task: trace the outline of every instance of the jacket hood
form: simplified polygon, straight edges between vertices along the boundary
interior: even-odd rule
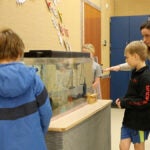
[[[33,84],[36,72],[36,70],[32,67],[28,67],[24,65],[24,64],[20,62],[21,63],[14,63],[4,64],[0,64],[0,96],[5,97],[15,97],[21,95]]]

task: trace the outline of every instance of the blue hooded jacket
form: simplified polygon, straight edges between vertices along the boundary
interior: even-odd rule
[[[47,150],[45,139],[45,135],[48,129],[49,124],[52,116],[52,111],[48,95],[43,83],[40,78],[36,73],[35,68],[26,66],[22,63],[18,62],[6,64],[0,64],[0,150]]]

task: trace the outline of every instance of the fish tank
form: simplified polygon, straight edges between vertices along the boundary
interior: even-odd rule
[[[92,90],[93,75],[92,68],[92,61],[89,53],[75,52],[54,51],[52,50],[30,50],[29,52],[25,52],[24,56],[24,60],[23,60],[26,65],[35,67],[37,70],[37,74],[40,76],[46,87],[49,95],[53,111],[53,117],[56,116],[61,115],[69,111],[71,111],[86,104],[86,94],[90,92],[91,94]]]

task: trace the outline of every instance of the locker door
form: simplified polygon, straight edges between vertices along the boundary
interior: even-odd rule
[[[129,39],[129,18],[128,16],[126,17],[111,17],[110,30],[110,36],[111,48],[124,48]]]
[[[110,83],[110,96],[113,101],[113,104],[117,98],[122,97],[124,96],[127,90],[129,80],[130,76],[130,72],[126,71],[120,71],[118,72],[111,72],[110,75],[111,76]],[[113,53],[111,53],[111,66],[117,65],[118,64],[123,63],[125,62],[124,53],[124,49],[112,49]]]
[[[147,15],[148,16],[143,15],[139,16],[131,16],[129,17],[130,25],[129,30],[130,36],[129,34],[130,41],[137,40],[142,40],[142,36],[140,32],[140,27],[143,23],[147,21],[149,16]]]
[[[110,66],[113,66],[118,64],[123,63],[125,62],[124,55],[124,49],[129,40],[129,17],[127,16],[125,17],[113,17],[111,18],[110,31],[111,52],[110,59]],[[110,97],[115,103],[116,98],[124,96],[125,93],[128,85],[129,77],[129,72],[123,72],[119,71],[121,72],[111,72],[110,75],[111,76],[110,81]]]

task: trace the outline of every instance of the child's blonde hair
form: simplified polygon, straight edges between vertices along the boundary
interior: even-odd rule
[[[137,54],[138,54],[141,59],[141,60],[145,61],[148,57],[148,48],[144,42],[142,41],[134,41],[132,42],[131,42],[127,45],[125,49],[124,54],[128,53],[127,52],[131,54],[131,55],[136,53]]]
[[[93,44],[89,43],[85,44],[82,46],[82,48],[87,50],[89,52],[93,54],[95,54],[95,46],[94,48]]]

